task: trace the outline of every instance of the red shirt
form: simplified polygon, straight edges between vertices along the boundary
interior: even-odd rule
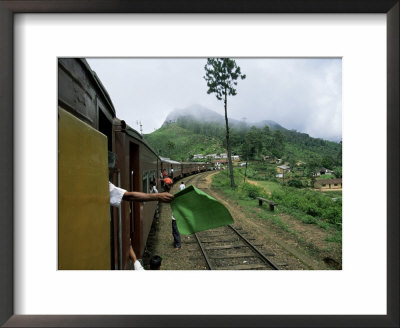
[[[164,179],[164,183],[168,184],[172,184],[173,183],[171,179],[167,177],[167,178]]]

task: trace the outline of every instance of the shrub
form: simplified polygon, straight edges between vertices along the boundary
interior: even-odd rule
[[[308,215],[304,216],[303,216],[301,220],[303,220],[301,221],[307,224],[314,224],[318,221],[317,220],[315,217]]]
[[[296,179],[292,179],[288,181],[288,186],[298,188],[302,188],[303,186],[302,182],[300,180]]]
[[[313,204],[309,204],[307,207],[306,213],[311,216],[315,217],[317,216],[319,211],[318,212],[318,208],[316,208]]]
[[[242,190],[245,194],[246,196],[254,199],[258,196],[262,195],[263,191],[263,189],[259,187],[248,183],[244,183],[242,186]]]
[[[300,190],[290,187],[286,187],[281,190],[273,192],[271,198],[282,206],[281,208],[285,207],[285,210],[294,215],[306,223],[314,223],[318,222],[318,225],[329,224],[334,225],[337,229],[341,229],[342,219],[342,208],[341,199],[333,201],[329,195],[326,195],[319,192],[308,190]]]
[[[246,174],[248,178],[255,178],[257,176],[258,172],[258,171],[253,169],[249,167],[248,166]],[[243,173],[244,175],[244,170]]]

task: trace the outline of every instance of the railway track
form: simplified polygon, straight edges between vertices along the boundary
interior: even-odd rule
[[[200,248],[209,270],[278,270],[279,268],[271,261],[269,257],[275,255],[271,253],[265,253],[261,250],[263,245],[253,244],[254,239],[250,237],[248,232],[244,231],[241,227],[236,227],[230,225],[193,234]],[[208,186],[206,178],[210,173],[207,172],[187,177],[183,180],[186,186],[191,184],[207,192]]]
[[[209,189],[206,179],[207,176],[210,175],[210,171],[206,171],[208,172],[204,172],[188,176],[181,179],[179,181],[176,185],[179,185],[179,182],[184,181],[186,186],[193,185],[198,188],[204,190]]]
[[[267,256],[273,256],[273,254],[265,254],[257,248],[263,245],[254,245],[249,237],[245,237],[246,232],[239,232],[240,228],[235,228],[230,225],[196,233],[195,236],[208,266],[209,270],[280,270]]]

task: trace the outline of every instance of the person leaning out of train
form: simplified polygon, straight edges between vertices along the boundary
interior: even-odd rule
[[[150,193],[158,193],[158,191],[156,187],[156,183],[153,181],[151,181],[150,184]]]
[[[149,194],[141,192],[130,191],[117,187],[110,182],[109,181],[110,201],[111,206],[119,206],[122,200],[129,201],[135,201],[139,202],[150,201],[159,201],[163,202],[168,203],[172,201],[174,197],[172,194],[166,192],[160,193],[151,193]]]
[[[129,256],[134,264],[134,270],[145,270],[141,263],[140,262],[137,258],[136,255],[133,250],[132,246],[130,246],[130,249]],[[162,259],[160,256],[156,255],[150,259],[150,270],[160,270],[161,268]]]
[[[135,252],[133,250],[132,246],[130,246],[129,255],[134,265],[134,270],[144,270],[144,269],[141,263],[137,259]]]
[[[173,183],[172,179],[169,178],[169,177],[165,177],[167,178],[163,179],[163,189],[165,192],[169,192],[171,188]]]
[[[153,193],[149,194],[141,192],[130,191],[117,187],[109,181],[110,205],[118,207],[122,200],[129,201],[135,201],[139,202],[150,201],[159,201],[168,203],[172,201],[174,197],[173,195],[165,192],[163,193]],[[108,151],[108,166],[111,171],[115,167],[116,159],[116,155],[112,152]]]

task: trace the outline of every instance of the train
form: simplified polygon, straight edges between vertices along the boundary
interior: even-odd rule
[[[190,175],[206,171],[210,169],[210,163],[202,162],[180,162],[172,160],[168,158],[162,157],[160,155],[161,165],[161,172],[165,171],[166,175],[175,181]]]
[[[123,201],[119,207],[110,207],[109,182],[124,189],[149,193],[153,183],[159,191],[162,191],[163,170],[175,181],[183,177],[210,169],[213,165],[209,163],[180,162],[160,157],[136,130],[129,126],[124,120],[117,117],[115,108],[106,89],[97,75],[84,58],[58,58],[58,270],[130,270],[129,249],[131,245],[139,258],[143,255],[153,220],[158,210],[158,202],[131,202]],[[116,161],[114,167],[109,169],[109,157]]]

